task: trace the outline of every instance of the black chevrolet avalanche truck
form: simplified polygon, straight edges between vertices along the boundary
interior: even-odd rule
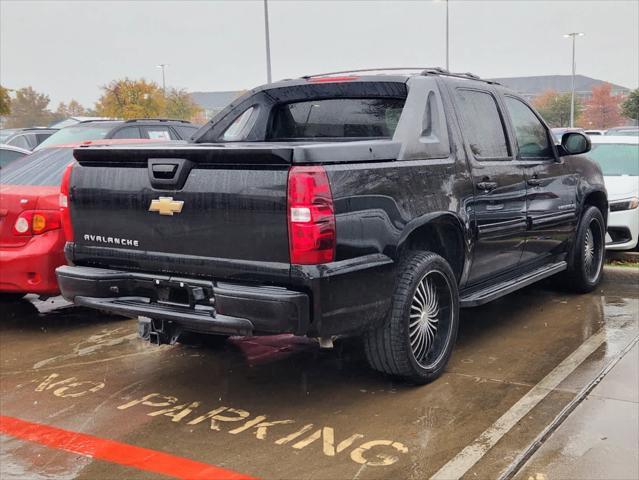
[[[79,305],[140,318],[140,331],[154,343],[172,343],[200,333],[222,337],[289,333],[318,338],[322,346],[330,346],[336,336],[361,335],[372,368],[420,384],[441,375],[456,341],[460,308],[478,306],[552,275],[562,275],[564,286],[581,293],[593,290],[601,280],[608,204],[601,170],[583,155],[591,148],[587,136],[577,132],[566,133],[558,146],[543,119],[523,98],[496,83],[436,68],[417,71],[337,72],[260,86],[240,97],[195,134],[193,144],[99,147],[78,149],[64,176],[60,198],[68,264],[56,272],[63,296]]]

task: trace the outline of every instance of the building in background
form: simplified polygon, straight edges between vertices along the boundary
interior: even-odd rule
[[[513,77],[497,78],[491,79],[509,88],[516,91],[530,101],[545,92],[550,91],[554,91],[561,94],[571,92],[571,75],[545,75],[543,76]],[[620,94],[625,97],[631,90],[625,87],[601,80],[581,75],[575,75],[575,95],[578,100],[586,101],[590,99],[592,95],[592,88],[600,86],[607,83],[611,85],[611,94],[616,95]]]
[[[237,97],[244,93],[244,91],[240,90],[238,91],[199,92],[193,92],[190,94],[193,101],[202,108],[206,117],[206,120],[209,120],[223,109]]]

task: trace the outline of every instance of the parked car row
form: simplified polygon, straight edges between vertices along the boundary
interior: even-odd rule
[[[635,126],[624,126],[620,127],[616,127],[605,130],[599,129],[589,129],[565,127],[552,128],[552,132],[557,142],[560,142],[563,134],[570,131],[581,132],[591,137],[600,136],[639,136],[639,127]]]

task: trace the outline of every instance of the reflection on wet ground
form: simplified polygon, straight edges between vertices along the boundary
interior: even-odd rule
[[[549,285],[533,286],[485,306],[463,311],[458,344],[445,376],[428,386],[416,387],[394,381],[369,370],[358,339],[340,339],[333,350],[320,350],[315,340],[286,336],[232,338],[223,345],[201,344],[154,347],[137,339],[136,321],[67,305],[60,298],[43,302],[34,299],[3,305],[0,339],[2,414],[163,451],[262,478],[427,478],[453,458],[594,333],[604,328],[606,341],[467,472],[468,478],[494,478],[596,374],[638,335],[639,275],[631,269],[610,269],[600,290],[584,296],[557,293]],[[152,474],[55,450],[2,435],[1,478],[156,478]]]

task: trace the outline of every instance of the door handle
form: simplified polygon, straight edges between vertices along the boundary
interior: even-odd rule
[[[531,178],[530,177],[527,181],[527,184],[530,186],[540,186],[542,182],[540,179],[535,176]]]
[[[499,185],[495,182],[487,181],[484,181],[477,183],[477,187],[481,190],[486,191],[491,191],[497,188],[498,186]]]

